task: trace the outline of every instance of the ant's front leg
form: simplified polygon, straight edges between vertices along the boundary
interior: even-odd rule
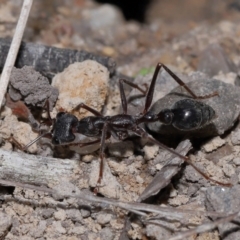
[[[146,96],[145,107],[143,111],[143,114],[147,113],[152,103],[155,86],[157,78],[158,75],[162,67],[180,86],[182,87],[195,99],[203,99],[210,98],[216,96],[218,96],[218,92],[214,92],[210,94],[208,94],[204,96],[197,96],[182,80],[167,67],[163,64],[162,63],[158,63],[155,69],[154,73],[148,92]]]
[[[28,148],[35,143],[40,139],[43,137],[48,138],[52,139],[51,138],[51,134],[50,132],[46,132],[42,134],[26,145],[24,146],[22,146],[13,136],[12,134],[7,140],[12,143],[20,150],[24,152],[27,151]]]
[[[216,91],[210,94],[207,94],[203,96],[199,96],[194,93],[180,78],[167,67],[163,64],[161,63],[157,64],[164,69],[180,86],[184,88],[185,88],[186,91],[195,99],[205,99],[210,98],[216,96],[218,96],[218,92]]]

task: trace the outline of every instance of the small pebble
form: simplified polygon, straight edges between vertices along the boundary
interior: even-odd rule
[[[207,152],[211,152],[224,145],[226,141],[223,139],[222,139],[218,136],[214,138],[209,141],[202,146],[202,148],[205,152],[209,153]]]
[[[12,220],[11,217],[6,214],[5,214],[1,212],[0,215],[0,237],[3,238],[4,238],[5,235],[8,230],[12,224]]]
[[[95,61],[91,60],[87,60],[82,62],[77,62],[70,65],[61,73],[57,74],[52,81],[52,86],[56,87],[59,91],[59,96],[55,107],[60,111],[62,110],[73,113],[78,119],[91,115],[89,112],[83,109],[82,108],[80,112],[79,109],[71,111],[82,102],[98,111],[101,111],[106,99],[108,91],[109,72],[108,72],[107,68]]]
[[[105,225],[110,222],[112,218],[112,214],[105,213],[102,213],[98,214],[96,219],[97,221],[100,225]]]
[[[149,160],[152,159],[157,155],[159,148],[157,145],[145,145],[143,149],[145,153],[144,158],[145,160]]]
[[[231,135],[231,140],[233,145],[239,145],[240,143],[240,129],[236,129],[238,130],[232,132]]]
[[[111,143],[108,145],[108,149],[109,153],[111,156],[120,157],[129,157],[133,155],[134,151],[134,146],[132,141],[122,141],[124,142],[119,142]]]
[[[91,212],[89,210],[85,209],[81,209],[80,211],[83,218],[86,218],[90,216],[91,214]]]
[[[58,211],[54,213],[54,218],[57,220],[61,220],[62,221],[66,219],[66,212],[62,209],[58,210]]]
[[[169,204],[173,206],[179,206],[185,204],[189,201],[189,196],[184,195],[180,195],[180,194],[178,195],[174,198],[169,199]]]
[[[82,216],[81,212],[78,210],[73,209],[70,209],[66,210],[67,219],[68,218],[70,218],[73,222],[77,222],[81,223],[83,219]]]
[[[226,176],[230,177],[235,174],[235,167],[234,169],[233,165],[229,164],[225,163],[227,164],[224,164],[223,168],[223,172],[224,172]]]
[[[240,158],[238,157],[237,157],[233,159],[234,164],[238,166],[240,165]]]

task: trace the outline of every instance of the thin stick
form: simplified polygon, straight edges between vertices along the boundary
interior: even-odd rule
[[[12,69],[14,65],[21,42],[23,34],[29,14],[32,4],[32,0],[24,0],[21,11],[16,28],[10,48],[2,73],[0,81],[0,109],[3,103],[4,96],[6,92],[8,85]]]
[[[190,236],[194,234],[197,234],[206,232],[211,230],[217,227],[221,224],[226,224],[226,223],[231,221],[238,216],[239,216],[240,213],[239,212],[235,212],[235,213],[229,215],[218,220],[208,223],[202,224],[195,228],[178,234],[170,238],[169,240],[178,240],[185,239]]]
[[[54,189],[48,188],[44,186],[37,186],[32,184],[28,184],[9,180],[0,179],[0,185],[5,186],[10,186],[19,187],[25,189],[29,189],[42,192],[48,193],[52,195],[57,194],[57,196],[61,196],[63,198],[67,198],[72,197],[80,200],[79,205],[81,201],[91,205],[96,206],[99,204],[107,208],[108,205],[117,207],[145,216],[145,213],[154,213],[158,214],[158,218],[171,219],[177,219],[186,218],[186,214],[194,214],[192,215],[200,214],[203,216],[209,216],[222,217],[227,215],[229,213],[219,212],[210,212],[212,211],[207,212],[196,209],[192,210],[186,209],[175,209],[171,207],[166,207],[156,206],[151,204],[131,202],[124,202],[116,199],[112,199],[104,197],[99,197],[90,192],[85,192],[81,191],[77,194],[69,193],[63,193],[58,191],[57,187]],[[238,209],[237,213],[240,211]]]

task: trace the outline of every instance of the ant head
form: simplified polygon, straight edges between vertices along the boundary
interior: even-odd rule
[[[173,112],[169,109],[163,109],[163,110],[159,112],[158,117],[159,121],[164,124],[168,125],[172,123],[174,115]]]
[[[78,123],[78,119],[75,116],[68,113],[63,112],[59,112],[56,117],[55,122],[53,126],[52,133],[52,143],[55,145],[61,145],[69,143],[74,141],[75,137],[74,133]]]

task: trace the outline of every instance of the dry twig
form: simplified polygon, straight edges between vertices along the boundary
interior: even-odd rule
[[[3,102],[4,96],[6,92],[8,85],[12,69],[14,65],[17,55],[21,42],[24,31],[28,18],[29,14],[32,4],[32,0],[24,0],[24,1],[20,15],[13,38],[9,51],[3,70],[0,81],[0,107],[2,106]]]

